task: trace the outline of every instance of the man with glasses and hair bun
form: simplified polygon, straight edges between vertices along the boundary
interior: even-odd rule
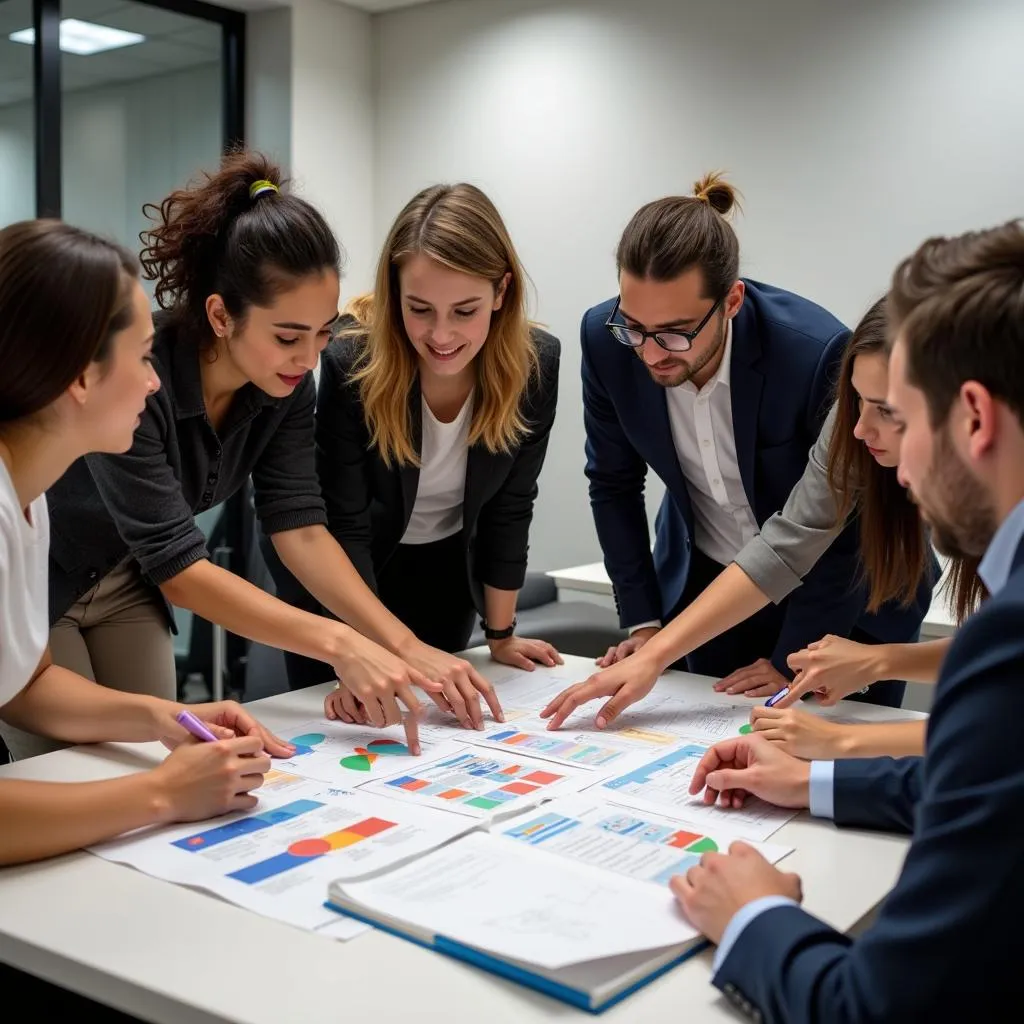
[[[739,277],[739,242],[727,216],[736,204],[736,190],[717,173],[698,181],[692,196],[663,198],[643,206],[629,222],[618,245],[619,296],[587,311],[580,326],[587,464],[592,510],[622,625],[631,636],[597,661],[604,668],[630,656],[695,598],[782,507],[800,477],[832,401],[839,365],[851,332],[825,309],[789,291]],[[790,680],[786,656],[831,633],[868,642],[899,642],[914,639],[920,626],[920,611],[886,606],[875,615],[866,614],[867,594],[860,578],[856,532],[848,528],[807,576],[802,587],[778,605],[771,605],[686,657],[690,671],[740,682],[743,690],[775,692]],[[667,489],[659,511],[652,554],[644,505],[644,487],[648,466],[662,479]]]

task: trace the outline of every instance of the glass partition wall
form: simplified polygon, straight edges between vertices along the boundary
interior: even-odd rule
[[[206,168],[215,167],[223,150],[243,141],[244,13],[193,0],[0,0],[0,226],[37,216],[60,217],[139,251],[143,203],[156,202]],[[225,689],[239,694],[244,685],[245,646],[178,611],[176,649],[183,694],[198,700],[222,681]],[[210,535],[218,559],[237,571],[245,572],[251,513],[244,495],[206,514],[199,525]]]

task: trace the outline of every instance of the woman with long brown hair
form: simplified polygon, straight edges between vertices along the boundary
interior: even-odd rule
[[[474,185],[458,184],[424,189],[403,208],[391,228],[378,263],[374,292],[349,306],[353,315],[322,358],[316,425],[318,468],[330,529],[384,605],[419,636],[445,651],[464,649],[478,614],[494,659],[524,668],[561,661],[551,644],[515,635],[516,598],[526,572],[528,537],[537,485],[555,415],[560,347],[558,340],[528,322],[526,303],[526,277],[504,223],[490,199]],[[290,684],[295,688],[324,680],[323,668],[306,659],[288,658]],[[316,602],[275,565],[279,594],[300,607],[318,611]],[[341,695],[327,710],[349,719],[359,714],[353,702]]]
[[[147,825],[200,819],[252,807],[272,755],[284,756],[291,750],[231,701],[190,706],[222,742],[197,743],[177,718],[186,709],[174,701],[106,689],[54,662],[49,645],[49,553],[51,536],[46,490],[77,459],[94,453],[127,451],[147,401],[162,385],[152,361],[153,324],[134,258],[122,248],[59,221],[21,221],[0,230],[0,471],[0,723],[70,743],[163,741],[174,750],[159,766],[120,778],[81,783],[39,782],[7,777],[0,779],[0,865],[52,857]]]
[[[766,522],[761,532],[690,606],[635,654],[561,693],[542,713],[556,729],[577,706],[600,695],[612,697],[597,715],[601,727],[651,690],[660,672],[690,650],[750,615],[770,601],[779,601],[799,584],[851,515],[859,517],[862,560],[869,610],[894,599],[909,605],[937,581],[927,533],[910,496],[895,477],[900,439],[886,404],[887,372],[885,299],[876,302],[857,326],[845,352],[835,405],[808,462],[807,470],[781,512]],[[880,679],[934,682],[949,640],[906,644],[867,644],[828,636],[787,659],[796,676],[773,708],[755,709],[755,728],[794,748],[796,712],[785,710],[804,695],[815,691],[829,704]],[[972,565],[954,562],[946,585],[955,587],[953,602],[962,618],[971,612],[982,592]],[[776,686],[761,686],[754,672],[740,673],[721,681],[715,688],[758,698],[774,694]],[[899,725],[885,727],[879,743],[917,749],[923,741],[923,728],[912,722],[910,731]]]

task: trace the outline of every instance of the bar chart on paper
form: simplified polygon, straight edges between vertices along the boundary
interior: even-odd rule
[[[689,789],[695,769],[708,748],[697,744],[684,744],[619,776],[600,783],[598,788],[611,798],[628,805],[674,815],[702,826],[725,829],[742,838],[763,841],[794,816],[795,812],[775,807],[757,799],[749,798],[742,808],[722,808],[705,804],[701,796],[690,796]]]
[[[276,771],[269,775],[269,793],[260,795],[260,806],[250,813],[229,815],[202,826],[177,826],[154,833],[144,831],[90,849],[92,853],[168,880],[204,888],[251,910],[306,928],[318,928],[332,917],[322,906],[327,884],[338,877],[357,878],[426,852],[464,833],[472,825],[467,819],[342,790]]]
[[[726,850],[738,836],[721,830],[707,829],[664,816],[632,810],[584,795],[553,801],[534,813],[497,827],[498,834],[512,840],[539,847],[567,858],[659,885],[666,885],[672,876],[683,873],[698,863],[703,852]],[[754,844],[773,864],[790,852],[789,848],[768,844]]]
[[[566,734],[558,732],[537,732],[514,728],[503,728],[486,734],[482,739],[474,740],[476,744],[523,753],[564,764],[589,768],[600,768],[610,766],[629,756],[636,756],[636,747],[629,748],[605,742],[602,737],[585,734]]]
[[[560,766],[527,757],[510,758],[491,754],[482,750],[465,750],[452,756],[416,765],[392,777],[363,784],[358,791],[413,801],[476,817],[498,816],[515,812],[556,794],[576,791],[594,779],[588,769]]]
[[[347,822],[345,826],[322,835],[305,835],[290,842],[283,849],[227,873],[226,877],[252,886],[307,864],[312,860],[355,845],[398,826],[398,822],[372,816],[359,820]],[[276,809],[250,816],[185,837],[172,843],[177,848],[196,853],[242,837],[252,837],[254,833],[292,822],[297,818],[323,809],[326,805],[316,800],[297,800]]]

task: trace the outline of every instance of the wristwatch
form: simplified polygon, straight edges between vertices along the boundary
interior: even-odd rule
[[[513,618],[511,625],[503,629],[497,630],[490,629],[485,620],[480,619],[480,626],[484,633],[485,639],[489,641],[507,639],[514,635],[517,620]]]

